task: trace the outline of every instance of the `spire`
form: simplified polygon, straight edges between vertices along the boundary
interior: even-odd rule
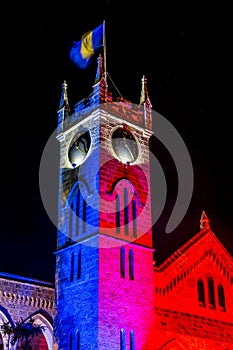
[[[112,98],[110,93],[108,91],[108,87],[106,79],[106,75],[103,69],[103,58],[101,54],[100,54],[97,59],[97,68],[94,85],[92,87],[92,92],[89,97],[90,104],[91,106],[96,105],[94,106],[107,102],[111,102]]]
[[[95,80],[95,84],[98,83],[103,76],[104,75],[103,70],[103,59],[102,55],[99,55],[97,59],[97,68]]]
[[[147,86],[147,80],[144,74],[141,80],[142,85],[141,88],[140,105],[142,106],[144,113],[143,111],[144,119],[144,127],[150,129],[151,129],[152,125],[152,105],[150,101]]]
[[[201,230],[205,228],[209,228],[210,227],[209,222],[209,220],[204,210],[203,209],[200,221],[200,228]]]
[[[62,85],[62,93],[60,103],[59,109],[61,109],[61,108],[66,106],[67,108],[69,105],[68,101],[67,88],[67,84],[65,80]]]
[[[144,74],[141,80],[142,84],[141,91],[140,101],[140,105],[147,102],[148,106],[152,107],[151,103],[149,99],[149,96],[147,86],[147,80],[145,76]]]
[[[60,103],[59,108],[57,114],[58,112],[58,132],[60,132],[61,131],[63,126],[63,122],[65,119],[69,114],[70,109],[68,101],[67,88],[67,84],[65,80],[62,85],[62,91]]]

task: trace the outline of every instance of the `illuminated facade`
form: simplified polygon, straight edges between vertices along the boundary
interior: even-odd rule
[[[54,349],[53,324],[53,320],[55,312],[54,301],[54,288],[53,284],[35,279],[29,278],[7,273],[0,272],[0,325],[7,322],[13,325],[14,324],[22,319],[27,320],[30,316],[35,320],[36,324],[41,325],[45,327],[43,334],[31,339],[30,344],[33,350],[50,350]],[[8,337],[6,336],[0,330],[0,349],[17,349],[15,347],[8,343]],[[17,348],[19,350],[23,349],[22,344],[16,343]]]
[[[196,235],[158,266],[153,260],[152,227],[149,141],[152,134],[152,109],[147,90],[146,79],[142,78],[142,89],[140,105],[135,105],[121,98],[114,102],[108,88],[99,57],[95,83],[89,96],[75,105],[72,110],[69,105],[66,85],[64,81],[58,117],[57,138],[60,144],[60,164],[57,243],[56,258],[55,286],[40,281],[7,274],[0,274],[0,324],[4,321],[14,322],[21,316],[32,316],[40,323],[46,325],[46,333],[32,345],[32,349],[90,350],[233,350],[233,259],[211,230],[208,218],[203,210],[200,222],[200,230]],[[7,339],[0,333],[0,349],[7,349]]]
[[[153,262],[149,145],[149,140],[152,134],[152,108],[147,91],[146,78],[142,78],[142,89],[140,105],[135,105],[120,98],[115,103],[107,88],[105,76],[101,69],[101,59],[99,59],[96,80],[89,98],[79,102],[72,111],[68,102],[66,82],[63,86],[63,92],[58,117],[58,138],[60,146],[59,225],[56,258],[56,290],[57,312],[55,319],[55,333],[59,349],[143,350],[162,349],[225,349],[233,349],[233,313],[232,290],[233,278],[232,259],[211,230],[204,210],[200,222],[200,232],[158,267]]]
[[[56,288],[57,314],[55,318],[55,333],[60,349],[100,349],[136,349],[149,348],[153,342],[154,327],[153,260],[151,219],[149,155],[149,139],[152,133],[151,126],[151,107],[148,99],[146,107],[136,106],[122,100],[112,103],[111,96],[106,90],[105,79],[99,66],[93,91],[88,100],[83,101],[75,106],[74,111],[70,112],[65,83],[63,87],[64,91],[59,112],[58,138],[60,142],[61,156],[60,193],[58,245],[56,255]]]
[[[214,350],[218,349],[227,350],[233,349],[233,306],[232,295],[233,281],[232,258],[213,233],[210,228],[209,221],[204,211],[200,221],[200,232],[191,239],[154,270],[155,290],[155,315],[156,345],[155,349],[177,349]]]

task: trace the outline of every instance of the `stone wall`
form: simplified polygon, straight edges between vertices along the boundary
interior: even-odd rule
[[[0,272],[0,324],[8,321],[13,324],[22,319],[26,319],[31,316],[35,319],[36,323],[45,326],[44,336],[49,350],[53,348],[55,343],[53,337],[53,319],[55,314],[54,295],[54,288],[53,284],[35,279]],[[2,333],[0,337],[2,343],[7,343],[5,338]]]

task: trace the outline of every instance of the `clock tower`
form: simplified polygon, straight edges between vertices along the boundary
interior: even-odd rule
[[[149,149],[149,140],[152,134],[152,109],[147,90],[146,79],[142,77],[142,90],[140,104],[135,105],[121,98],[114,101],[112,95],[108,90],[106,76],[102,69],[102,60],[101,55],[98,59],[96,79],[89,96],[76,104],[73,109],[69,106],[66,81],[63,84],[61,102],[58,112],[58,131],[57,138],[60,143],[60,171],[59,180],[58,229],[56,257],[56,276],[55,285],[56,301],[55,334],[60,350],[76,349],[95,350],[146,350],[153,349],[154,319],[153,257],[152,236],[150,176]]]

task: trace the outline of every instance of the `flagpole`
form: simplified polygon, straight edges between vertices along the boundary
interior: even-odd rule
[[[103,22],[103,42],[104,64],[104,77],[106,86],[105,89],[105,102],[107,102],[107,74],[106,57],[106,36],[105,23],[105,19]]]
[[[106,61],[106,38],[105,23],[105,19],[103,22],[103,43],[104,49],[103,47],[104,51],[104,75],[106,81],[107,76]]]

